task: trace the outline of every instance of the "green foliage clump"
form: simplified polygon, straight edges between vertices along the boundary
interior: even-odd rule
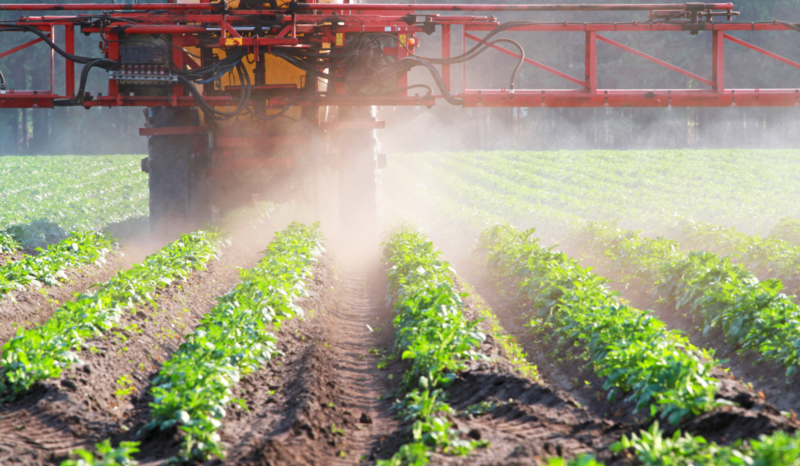
[[[74,230],[100,230],[110,224],[116,224],[135,218],[146,218],[148,214],[148,176],[139,169],[141,155],[116,155],[112,156],[43,156],[3,157],[0,163],[0,197],[3,201],[0,205],[0,229],[16,226],[14,233],[21,236],[17,238],[27,249],[60,240],[59,235]]]
[[[480,239],[480,247],[487,252],[488,267],[500,277],[517,281],[517,297],[531,305],[532,320],[529,325],[564,349],[579,345],[583,347],[597,374],[605,378],[604,387],[612,401],[622,392],[636,403],[636,410],[647,409],[652,416],[656,414],[676,424],[686,415],[706,412],[720,403],[714,399],[719,384],[710,371],[718,364],[709,352],[696,348],[679,332],[667,329],[666,325],[647,312],[619,304],[615,294],[607,289],[605,279],[580,266],[577,261],[554,249],[540,246],[533,236],[534,230],[519,231],[508,225],[500,225],[484,231]]]
[[[800,219],[790,217],[786,217],[779,220],[778,224],[771,231],[770,236],[796,246],[800,246]]]
[[[117,272],[115,276],[95,290],[79,295],[76,300],[64,303],[45,324],[28,330],[20,329],[15,337],[8,341],[2,348],[0,359],[0,392],[12,397],[28,391],[37,381],[59,377],[63,371],[79,361],[78,354],[87,339],[102,334],[112,328],[126,309],[132,310],[139,304],[153,301],[155,291],[177,280],[184,280],[195,270],[203,270],[206,264],[217,256],[218,234],[200,231],[192,234],[186,234],[176,241],[127,270]],[[80,250],[76,243],[75,250]]]
[[[50,286],[57,284],[61,280],[67,280],[66,271],[71,268],[78,267],[88,264],[99,264],[104,260],[105,256],[116,243],[114,239],[106,235],[90,231],[75,231],[69,237],[55,244],[49,245],[36,256],[25,256],[19,260],[8,262],[0,267],[0,297],[15,289],[20,289],[34,282]]]
[[[113,448],[109,439],[95,445],[97,452],[97,456],[91,452],[81,448],[77,449],[73,453],[79,456],[79,459],[71,459],[63,461],[59,466],[135,466],[139,463],[130,457],[139,451],[138,446],[140,442],[121,442],[119,448]]]
[[[650,428],[630,437],[625,436],[611,447],[612,452],[631,450],[643,466],[727,466],[731,465],[750,466],[800,466],[800,433],[790,434],[780,431],[768,436],[763,434],[758,440],[738,441],[728,446],[723,446],[707,441],[702,437],[683,434],[678,429],[672,437],[664,437],[658,423],[654,422]]]
[[[711,252],[697,251],[685,255],[677,251],[675,242],[661,238],[644,238],[638,232],[622,231],[612,225],[591,223],[583,230],[582,235],[590,238],[586,243],[588,247],[600,252],[613,263],[623,277],[640,279],[651,287],[655,295],[681,309],[687,309],[701,321],[705,335],[719,329],[729,342],[738,346],[741,351],[756,351],[765,359],[773,360],[787,368],[787,376],[792,377],[800,367],[800,311],[800,307],[782,292],[782,283],[776,279],[760,281],[742,265],[733,263],[732,257],[722,257]],[[635,250],[639,254],[631,254]]]
[[[9,254],[15,252],[21,248],[21,244],[11,235],[6,232],[0,232],[0,254]]]
[[[486,337],[477,329],[478,321],[467,321],[462,314],[463,302],[453,283],[453,271],[449,264],[439,258],[440,254],[422,233],[406,230],[392,235],[384,250],[384,261],[390,266],[387,301],[392,305],[394,312],[395,339],[392,351],[402,354],[402,359],[411,359],[411,366],[404,375],[401,389],[406,393],[400,405],[401,413],[408,421],[413,420],[412,442],[404,445],[391,459],[377,462],[381,466],[422,465],[429,463],[430,452],[435,451],[456,455],[465,455],[477,448],[487,446],[489,442],[465,438],[464,432],[457,430],[447,415],[455,414],[452,408],[445,402],[443,388],[451,384],[466,360],[484,358],[477,350]]]
[[[181,460],[204,459],[212,455],[223,457],[222,444],[217,431],[221,428],[227,405],[233,401],[233,388],[243,375],[258,369],[278,352],[270,328],[278,328],[283,321],[303,312],[293,301],[307,295],[306,282],[311,276],[316,257],[324,251],[318,226],[311,227],[294,223],[285,230],[276,234],[276,238],[266,249],[264,258],[253,269],[240,271],[241,282],[231,291],[220,298],[218,304],[202,319],[201,323],[164,365],[153,382],[152,420],[145,429],[166,429],[176,426],[185,433],[180,454]]]

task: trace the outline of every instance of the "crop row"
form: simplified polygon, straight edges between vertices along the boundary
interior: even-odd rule
[[[666,331],[665,326],[647,313],[619,305],[603,285],[604,280],[590,273],[562,253],[539,246],[531,231],[519,232],[508,226],[498,226],[486,231],[480,241],[486,250],[490,268],[502,278],[517,281],[519,294],[532,305],[532,312],[537,315],[530,323],[538,335],[551,335],[565,349],[578,342],[585,347],[599,376],[607,376],[605,389],[615,387],[630,392],[641,408],[641,401],[650,400],[651,413],[656,413],[655,403],[662,406],[661,415],[674,422],[684,414],[698,414],[714,406],[713,398],[717,383],[708,376],[709,369],[715,365],[708,355],[691,346],[686,339],[675,332]],[[800,435],[781,432],[744,442],[738,441],[729,446],[722,446],[679,431],[671,438],[664,437],[657,421],[649,429],[622,439],[611,447],[612,451],[630,450],[645,466],[683,466],[689,464],[702,464],[708,466],[739,465],[794,465],[800,453]],[[585,459],[586,464],[598,464],[591,460]]]
[[[748,235],[735,228],[703,223],[688,223],[683,226],[680,243],[683,250],[705,250],[724,256],[732,255],[734,260],[761,278],[778,278],[794,292],[800,283],[800,247],[780,238],[792,239],[792,219],[786,218],[774,230],[774,235],[764,237],[757,235]]]
[[[488,267],[501,279],[516,283],[518,296],[531,306],[529,324],[537,335],[547,336],[558,346],[568,351],[576,346],[584,348],[598,377],[605,377],[604,387],[612,401],[620,394],[625,394],[636,403],[636,410],[647,409],[651,415],[659,414],[673,423],[679,422],[684,416],[700,414],[718,406],[715,396],[719,383],[710,373],[717,363],[710,354],[691,345],[686,337],[674,330],[670,330],[649,312],[619,304],[615,294],[608,290],[605,279],[580,266],[577,261],[552,248],[542,247],[532,235],[534,230],[519,231],[507,225],[494,227],[481,234],[480,247],[487,252]]]
[[[790,244],[796,246],[800,246],[800,219],[789,217],[785,218],[782,218],[776,226],[772,230],[769,236],[773,237],[779,240],[785,241]]]
[[[162,430],[175,426],[185,433],[179,455],[184,460],[206,458],[210,455],[223,456],[222,446],[217,431],[221,428],[227,405],[233,401],[233,389],[243,375],[254,371],[279,352],[271,329],[280,327],[283,321],[302,314],[302,310],[294,304],[294,300],[307,295],[306,282],[311,277],[316,257],[324,251],[318,226],[310,227],[294,223],[285,230],[276,234],[275,240],[268,246],[264,257],[253,269],[240,271],[241,282],[231,291],[220,298],[218,304],[202,319],[201,323],[164,365],[153,382],[152,421],[145,428],[149,430],[157,428]]]
[[[5,232],[0,232],[0,254],[8,254],[13,253],[21,248],[21,245],[15,240],[13,236]]]
[[[800,364],[800,307],[784,294],[780,280],[760,281],[741,265],[732,263],[730,259],[708,252],[692,252],[685,256],[680,252],[677,242],[661,238],[644,238],[637,232],[620,230],[611,225],[591,222],[582,229],[581,238],[587,246],[607,257],[621,276],[640,280],[650,287],[655,295],[675,305],[676,309],[688,309],[702,324],[704,335],[719,329],[728,341],[734,344],[742,351],[757,351],[764,359],[773,360],[787,368],[787,376],[795,375]]]
[[[203,270],[206,264],[218,255],[218,234],[201,231],[186,235],[127,270],[117,272],[114,277],[94,290],[81,294],[73,301],[64,303],[45,324],[27,330],[19,329],[16,336],[3,345],[0,358],[0,393],[10,398],[26,392],[38,381],[59,377],[63,371],[79,361],[78,355],[87,339],[105,333],[118,321],[123,312],[134,310],[136,306],[154,302],[154,292],[176,281],[183,281],[195,270]]]
[[[447,454],[465,455],[477,447],[488,446],[486,442],[466,438],[446,416],[455,412],[446,402],[444,389],[457,377],[457,372],[464,367],[464,361],[483,357],[477,350],[486,337],[477,328],[478,321],[468,322],[462,313],[463,303],[455,287],[450,265],[439,258],[440,254],[422,234],[414,231],[402,231],[392,235],[384,250],[384,260],[390,267],[388,271],[389,282],[387,300],[392,306],[395,316],[393,322],[395,333],[393,352],[411,363],[404,375],[400,388],[404,396],[399,405],[401,415],[407,421],[415,421],[412,428],[413,442],[404,445],[390,460],[379,461],[379,465],[390,466],[428,464],[430,451],[440,451]]]
[[[739,465],[744,466],[796,466],[800,457],[800,433],[789,434],[780,430],[770,435],[762,435],[756,440],[738,441],[726,446],[706,441],[703,437],[684,434],[679,430],[671,437],[664,437],[656,421],[650,428],[630,437],[625,436],[611,447],[612,451],[620,451],[627,449],[633,452],[643,466],[684,466],[688,465],[721,466]]]
[[[36,256],[25,255],[18,260],[8,262],[0,267],[0,298],[15,289],[20,289],[34,282],[50,286],[57,284],[59,280],[67,280],[66,271],[72,268],[90,264],[100,265],[111,248],[116,245],[116,241],[107,235],[90,231],[76,231],[65,239],[55,244],[49,245]]]

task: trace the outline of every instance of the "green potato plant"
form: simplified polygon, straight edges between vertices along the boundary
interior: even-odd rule
[[[177,428],[184,432],[178,460],[206,459],[211,456],[224,457],[223,446],[217,431],[221,428],[227,405],[234,402],[233,391],[242,376],[258,369],[274,356],[280,355],[272,330],[280,327],[281,323],[304,313],[293,301],[307,295],[306,283],[312,276],[312,271],[318,257],[324,250],[318,224],[311,227],[293,222],[286,230],[277,233],[275,239],[264,252],[265,256],[254,268],[240,271],[241,282],[233,290],[219,298],[216,306],[203,317],[200,324],[163,366],[153,381],[152,421],[146,426],[145,430]]]
[[[8,400],[28,391],[38,381],[59,377],[64,370],[79,362],[78,353],[83,350],[88,339],[102,334],[113,328],[123,312],[135,312],[137,306],[146,303],[153,303],[155,291],[175,281],[185,280],[195,270],[203,270],[207,263],[218,256],[219,234],[203,231],[182,235],[181,238],[127,270],[120,271],[108,281],[91,291],[81,294],[73,301],[68,301],[58,308],[46,323],[27,330],[20,328],[15,336],[2,347],[0,358],[0,393]]]

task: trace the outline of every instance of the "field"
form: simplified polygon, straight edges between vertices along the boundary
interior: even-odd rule
[[[332,227],[314,223],[305,206],[260,204],[235,211],[207,229],[188,233],[163,245],[147,238],[147,177],[138,171],[138,156],[0,158],[0,444],[0,464],[117,465],[193,464],[566,465],[794,465],[800,455],[800,370],[800,220],[799,151],[721,151],[448,153],[393,155],[383,176],[384,237],[355,263],[322,233]]]

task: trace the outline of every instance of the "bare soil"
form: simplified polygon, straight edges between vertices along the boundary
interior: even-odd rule
[[[234,440],[226,463],[267,465],[296,464],[356,464],[370,460],[372,449],[379,449],[382,441],[398,424],[391,409],[392,400],[384,396],[392,390],[390,372],[378,370],[377,357],[371,349],[386,346],[392,342],[391,314],[384,304],[385,284],[381,272],[350,271],[334,275],[327,263],[328,267],[315,274],[315,284],[312,296],[300,304],[305,308],[314,310],[315,317],[304,321],[296,319],[278,333],[279,345],[286,355],[251,376],[241,385],[252,405],[249,414],[237,409],[231,416],[237,419],[226,422],[225,433]]]
[[[452,386],[448,388],[449,404],[458,411],[483,402],[493,403],[498,407],[489,414],[461,416],[453,421],[471,438],[478,438],[490,441],[490,448],[478,450],[467,458],[448,456],[437,454],[434,461],[438,464],[525,465],[539,465],[543,459],[555,456],[573,458],[581,454],[589,454],[612,465],[624,460],[609,453],[609,446],[623,435],[632,433],[632,424],[602,418],[589,411],[569,392],[540,381],[532,380],[519,372],[509,361],[505,350],[490,333],[480,352],[489,357],[489,361],[472,361]],[[489,308],[480,295],[473,294],[465,300],[467,317],[472,320],[481,318],[478,307]],[[484,322],[480,326],[489,334],[488,323]]]

